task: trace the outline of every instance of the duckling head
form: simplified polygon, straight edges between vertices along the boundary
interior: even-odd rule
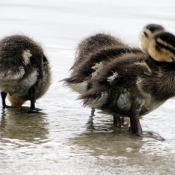
[[[151,57],[155,60],[161,62],[175,62],[175,36],[172,34],[168,32],[163,32],[156,34],[150,41],[150,42],[148,46],[148,52]]]
[[[139,39],[139,46],[143,52],[148,53],[148,45],[150,41],[150,40],[153,36],[155,34],[159,32],[162,32],[166,30],[160,25],[156,24],[147,24],[149,25],[145,26],[140,34]]]
[[[16,80],[21,79],[34,68],[36,68],[37,69],[41,67],[41,58],[43,55],[42,50],[38,44],[36,43],[31,39],[25,36],[21,35],[11,35],[13,36],[8,36],[0,40],[0,79],[7,80]]]

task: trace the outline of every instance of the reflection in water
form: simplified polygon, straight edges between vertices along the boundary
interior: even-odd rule
[[[1,138],[23,140],[28,142],[32,142],[37,140],[38,142],[41,140],[47,139],[48,132],[47,127],[47,125],[46,114],[45,114],[41,112],[34,114],[28,114],[26,113],[27,109],[24,107],[20,108],[16,108],[2,109],[0,120],[0,130]]]
[[[112,123],[105,115],[106,119],[94,118],[90,117],[86,125],[87,129],[85,132],[80,134],[76,137],[69,139],[70,145],[74,145],[74,149],[71,150],[75,156],[87,157],[91,157],[94,165],[95,166],[91,165],[95,170],[100,168],[101,170],[104,168],[109,167],[111,168],[107,168],[109,174],[134,174],[134,175],[143,173],[148,175],[155,174],[170,174],[174,171],[172,167],[174,166],[172,162],[174,161],[175,157],[175,150],[171,145],[166,142],[162,142],[154,139],[148,138],[142,139],[128,132],[128,127],[112,129]],[[83,159],[80,160],[83,162]],[[102,167],[98,166],[101,165]],[[159,169],[156,168],[159,167]]]
[[[129,132],[128,127],[129,126],[125,126],[121,128],[114,128],[110,119],[108,118],[111,116],[105,116],[105,118],[102,116],[98,117],[89,117],[89,119],[87,123],[86,124],[86,132],[85,132],[74,138],[69,140],[71,143],[76,145],[77,146],[75,150],[76,154],[86,154],[97,157],[101,157],[102,155],[109,158],[110,156],[113,160],[117,157],[122,157],[126,159],[127,160],[130,158],[135,158],[138,162],[140,158],[144,159],[145,155],[163,156],[164,155],[168,154],[175,155],[175,152],[173,148],[169,143],[153,139],[154,138],[146,138],[136,137]],[[95,122],[93,121],[96,120]]]
[[[98,111],[95,116],[90,116],[86,124],[86,128],[88,132],[89,131],[95,132],[100,131],[105,132],[103,131],[112,132],[118,132],[122,131],[122,128],[127,128],[129,131],[129,122],[130,122],[128,118],[125,118],[125,125],[121,125],[123,126],[121,128],[117,128],[113,126],[113,116],[106,113],[102,113],[101,111]]]

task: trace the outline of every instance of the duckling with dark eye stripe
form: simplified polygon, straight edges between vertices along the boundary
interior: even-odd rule
[[[146,136],[150,134],[148,133],[144,135],[140,124],[139,117],[149,113],[163,104],[167,100],[175,96],[175,63],[172,58],[174,58],[175,54],[175,37],[173,34],[166,32],[161,32],[152,37],[148,46],[148,51],[150,55],[126,54],[117,59],[115,59],[108,64],[99,75],[94,78],[89,80],[89,84],[93,87],[85,93],[78,98],[83,100],[85,106],[89,106],[103,110],[111,114],[115,114],[129,116],[131,125],[130,128],[132,133],[138,136]]]
[[[173,35],[167,35],[166,33],[162,33],[161,37],[158,36],[160,35],[155,35],[153,40],[150,41],[148,51],[150,55],[154,58],[154,60],[161,62],[163,61],[168,62],[175,62],[175,46],[173,42],[174,40]]]
[[[86,92],[88,88],[87,83],[87,81],[93,77],[97,76],[102,69],[109,63],[114,59],[117,59],[117,57],[123,55],[127,53],[140,53],[144,54],[139,50],[141,49],[134,48],[116,47],[112,47],[110,48],[101,50],[93,55],[92,53],[88,59],[89,60],[84,60],[76,69],[76,73],[75,73],[70,77],[63,80],[67,82],[65,83],[74,90],[80,93],[80,94]]]
[[[8,107],[5,101],[7,93],[12,106],[21,106],[25,101],[30,100],[31,103],[29,112],[35,112],[35,100],[39,98],[45,94],[48,89],[50,85],[51,79],[51,74],[49,62],[44,53],[40,45],[28,37],[21,35],[15,35],[6,37],[0,41],[0,87],[2,100],[2,104],[3,108]]]
[[[152,36],[159,32],[161,32],[165,31],[164,27],[158,24],[149,24],[145,26],[140,34],[139,39],[139,45],[142,51],[146,53],[148,53],[148,45]]]

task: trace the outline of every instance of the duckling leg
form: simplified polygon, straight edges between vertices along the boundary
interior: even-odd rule
[[[113,125],[118,128],[121,128],[122,124],[123,126],[126,125],[125,122],[123,115],[121,118],[119,115],[113,115]]]
[[[121,123],[123,126],[127,125],[127,121],[126,123],[125,119],[123,115],[121,118],[120,116],[121,122]]]
[[[91,116],[92,116],[96,115],[94,114],[95,112],[95,108],[92,108],[91,111]]]
[[[37,112],[35,108],[35,95],[36,91],[34,86],[32,86],[29,90],[28,94],[29,92],[30,101],[31,105],[30,103],[30,108],[28,112],[29,113],[36,113]]]
[[[2,106],[4,108],[10,108],[10,106],[6,105],[5,98],[6,100],[7,93],[3,92],[1,92]]]
[[[130,128],[134,135],[135,134],[137,136],[139,136],[145,138],[153,138],[157,140],[164,141],[166,140],[158,134],[154,133],[155,132],[145,131],[143,133],[142,128],[140,124],[139,118],[139,114],[138,117],[130,117],[131,128]]]
[[[140,110],[134,110],[136,111],[132,112],[132,114],[130,118],[130,126],[131,124],[130,128],[133,134],[135,134],[137,136],[142,136],[143,134],[141,125],[139,119],[139,114]]]
[[[114,114],[113,117],[113,121],[114,127],[121,128],[121,120],[119,115]]]

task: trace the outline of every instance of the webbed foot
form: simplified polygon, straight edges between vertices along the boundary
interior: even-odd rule
[[[143,138],[151,138],[161,141],[165,141],[165,139],[158,134],[154,132],[148,131],[143,131],[143,132],[140,136]]]
[[[12,106],[4,105],[3,104],[3,109],[8,108],[14,108]]]
[[[38,111],[36,110],[29,109],[27,113],[38,113]]]
[[[114,127],[119,128],[121,128],[122,122],[122,120],[119,115],[113,115],[113,123]]]

